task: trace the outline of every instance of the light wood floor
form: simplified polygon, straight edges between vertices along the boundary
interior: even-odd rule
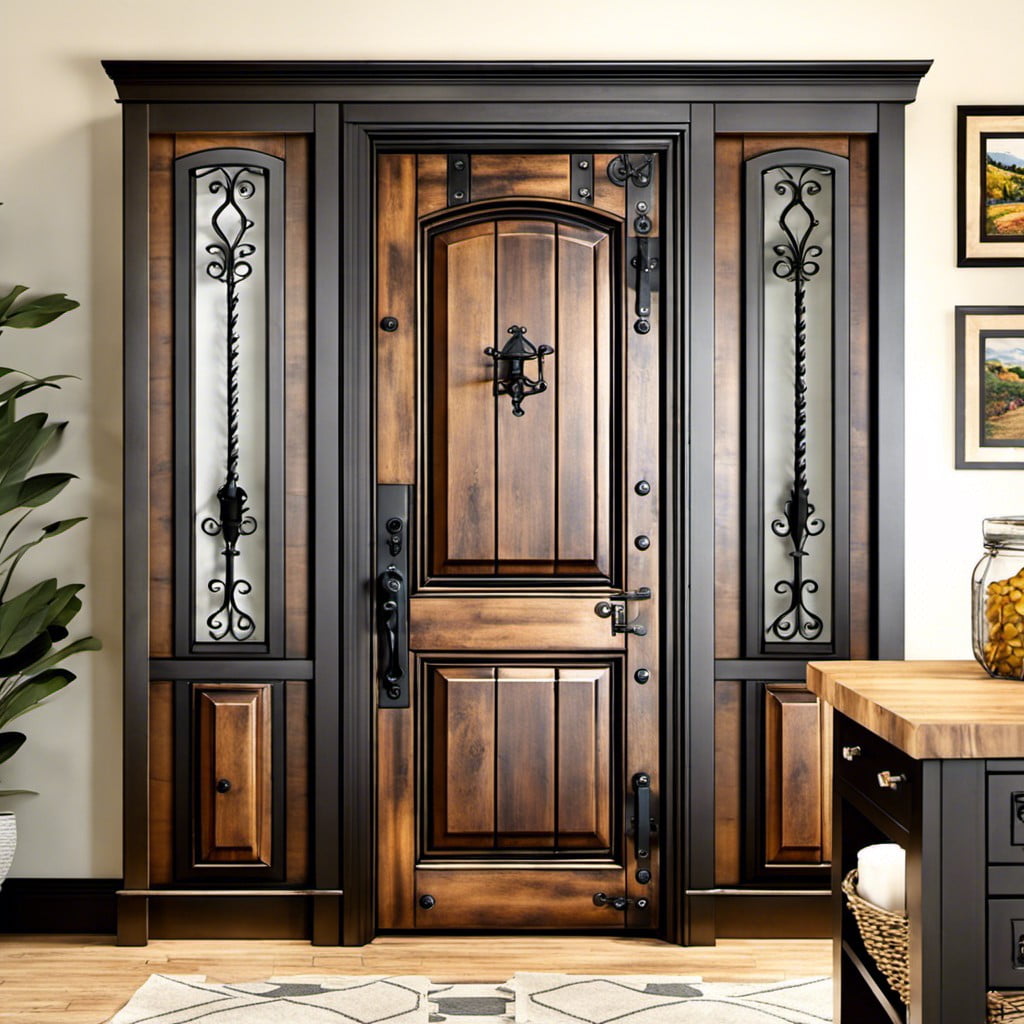
[[[648,939],[604,937],[426,937],[383,937],[364,947],[315,947],[300,941],[236,941],[155,940],[140,948],[118,948],[106,937],[0,936],[0,1021],[4,1024],[101,1024],[120,1008],[151,973],[204,974],[212,981],[257,980],[275,975],[319,973],[424,974],[437,981],[499,981],[510,977],[516,970],[559,971],[570,973],[666,973],[699,975],[706,980],[768,980],[828,974],[831,970],[831,940],[720,940],[716,947],[678,947]]]

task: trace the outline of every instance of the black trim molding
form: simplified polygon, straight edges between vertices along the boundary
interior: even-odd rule
[[[112,935],[117,931],[116,893],[122,886],[122,879],[12,878],[8,878],[0,889],[0,934],[97,934]]]

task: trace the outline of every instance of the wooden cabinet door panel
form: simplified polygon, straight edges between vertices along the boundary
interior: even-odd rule
[[[270,864],[271,836],[271,684],[255,684],[196,686],[193,692],[197,750],[197,864]]]

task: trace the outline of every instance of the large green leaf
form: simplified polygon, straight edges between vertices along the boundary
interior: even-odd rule
[[[0,657],[0,678],[6,678],[38,670],[37,664],[50,652],[53,645],[54,639],[50,632],[45,630],[38,634],[19,650],[5,657]]]
[[[0,515],[15,508],[38,507],[47,503],[61,491],[71,479],[76,479],[75,474],[63,473],[38,474],[23,481],[0,486]]]
[[[15,300],[22,294],[28,290],[28,286],[15,285],[9,293],[0,299],[0,316],[6,314]]]
[[[76,308],[80,305],[77,301],[69,299],[63,292],[20,303],[17,307],[11,307],[0,315],[0,328],[36,328],[49,323],[64,313]]]
[[[20,649],[35,635],[43,630],[48,621],[47,610],[57,594],[56,580],[51,578],[34,585],[16,596],[0,604],[0,655],[7,655]]]
[[[42,453],[62,431],[63,424],[47,425],[47,414],[37,413],[19,419],[8,428],[0,428],[0,487],[22,481]]]
[[[26,739],[25,735],[21,733],[12,731],[0,733],[0,763],[2,763],[10,758],[24,743]]]
[[[77,677],[66,669],[49,669],[16,686],[0,700],[0,726],[5,725],[37,706],[48,697],[67,686]]]
[[[52,667],[72,655],[83,652],[99,650],[103,647],[100,640],[90,635],[76,640],[59,649],[54,648],[37,662],[28,666],[24,671],[25,674],[34,674]]]

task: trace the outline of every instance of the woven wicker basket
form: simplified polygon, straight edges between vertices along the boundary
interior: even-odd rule
[[[991,1024],[1013,1024],[1013,1022],[1024,1022],[1024,992],[989,992],[987,998],[987,1021]]]
[[[908,946],[909,924],[905,915],[885,910],[861,898],[856,891],[858,874],[855,868],[844,877],[842,884],[842,890],[858,925],[864,946],[889,984],[906,1006],[910,1003],[910,986]]]

